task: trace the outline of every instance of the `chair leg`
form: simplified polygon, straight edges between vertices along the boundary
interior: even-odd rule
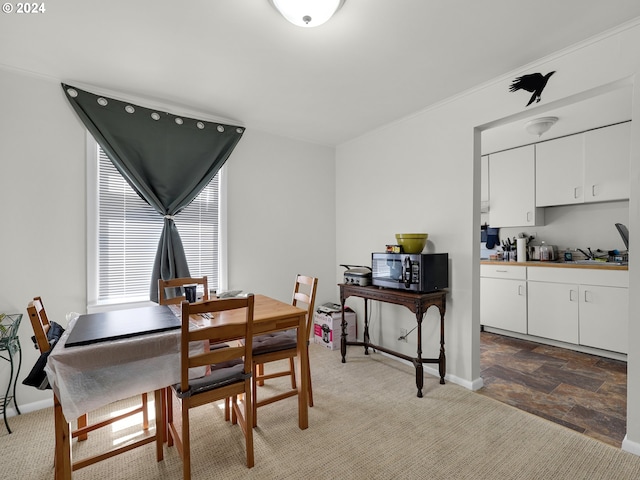
[[[190,435],[189,431],[190,427],[189,422],[189,409],[183,400],[182,405],[182,444],[183,476],[183,480],[191,480],[190,450]]]
[[[156,454],[158,463],[163,459],[163,449],[165,425],[164,402],[163,398],[165,395],[165,389],[161,389],[154,392],[154,400],[156,424]]]
[[[245,392],[243,401],[245,409],[244,410],[244,430],[246,447],[247,463],[247,468],[252,468],[254,465],[254,455],[253,434],[253,430],[252,426],[253,422],[253,410],[254,403],[252,402],[253,398],[251,395],[251,390]]]
[[[310,368],[310,364],[308,360],[307,363],[307,369],[308,391],[308,403],[309,407],[313,407],[313,401],[312,384]],[[308,352],[307,354],[307,360],[309,359]]]
[[[148,430],[149,426],[148,402],[148,397],[147,393],[143,393],[142,395],[143,419],[143,430]]]
[[[260,386],[264,386],[264,380],[265,379],[261,378],[264,374],[264,364],[256,364],[256,366],[255,371],[258,379],[257,384]]]
[[[172,432],[170,427],[173,423],[173,392],[171,391],[171,387],[168,387],[165,397],[166,400],[165,411],[167,427],[166,431],[167,435],[166,439],[168,447],[172,447],[174,444],[174,440]]]
[[[297,388],[295,370],[295,365],[293,357],[292,357],[290,358],[289,359],[289,372],[291,379],[291,386],[292,390]]]
[[[254,428],[257,427],[257,381],[255,376],[251,376],[251,390],[252,400],[251,404],[252,414],[252,424]]]
[[[88,424],[88,414],[84,414],[77,418],[77,424],[78,430],[87,426]],[[88,433],[83,433],[77,437],[79,442],[80,441],[84,441],[88,439]]]

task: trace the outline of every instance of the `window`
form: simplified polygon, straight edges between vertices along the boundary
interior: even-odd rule
[[[89,262],[89,305],[117,304],[149,301],[150,279],[164,219],[135,193],[122,177],[102,150],[89,134],[89,153],[88,224],[90,241],[88,250]],[[181,236],[191,275],[195,277],[207,276],[210,289],[219,289],[220,269],[220,187],[221,170],[194,201],[174,218]]]

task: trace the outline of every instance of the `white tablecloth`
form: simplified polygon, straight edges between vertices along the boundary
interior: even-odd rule
[[[180,329],[124,339],[66,348],[65,343],[77,319],[77,315],[69,321],[69,326],[50,354],[45,370],[50,383],[62,406],[63,412],[68,421],[109,404],[145,392],[149,392],[180,382]]]

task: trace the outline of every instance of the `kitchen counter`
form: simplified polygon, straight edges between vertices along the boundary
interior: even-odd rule
[[[515,262],[496,261],[488,260],[481,260],[481,264],[490,265],[504,265],[519,266],[534,267],[557,268],[591,269],[606,270],[628,270],[628,265],[623,265],[612,262],[595,262],[586,264],[560,261],[537,261]]]

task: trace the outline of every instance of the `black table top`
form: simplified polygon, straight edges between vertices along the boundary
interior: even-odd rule
[[[65,343],[65,347],[78,346],[154,333],[181,328],[181,320],[175,316],[169,307],[165,305],[152,306],[81,315],[78,318]]]

